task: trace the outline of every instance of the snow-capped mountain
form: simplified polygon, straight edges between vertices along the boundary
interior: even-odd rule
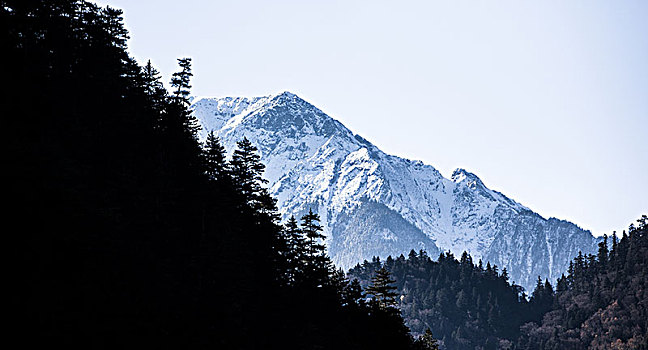
[[[236,148],[236,142],[246,137],[257,146],[266,168],[265,176],[269,181],[271,194],[278,199],[278,205],[284,218],[293,215],[299,217],[310,208],[319,213],[327,236],[326,245],[335,264],[346,269],[371,257],[406,254],[412,249],[425,249],[434,258],[441,249],[459,255],[465,250],[475,258],[508,268],[510,278],[528,289],[534,286],[538,275],[554,280],[567,269],[569,261],[580,251],[593,252],[598,241],[590,233],[569,222],[544,218],[499,192],[487,188],[477,176],[463,169],[456,169],[450,179],[443,177],[433,166],[387,154],[320,110],[292,93],[286,92],[277,95],[251,98],[235,97],[197,99],[193,105],[195,115],[203,126],[200,136],[204,140],[208,131],[214,130],[228,151]]]

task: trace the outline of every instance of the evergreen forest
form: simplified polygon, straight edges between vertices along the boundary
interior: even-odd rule
[[[580,253],[570,264],[568,272],[552,285],[549,281],[538,278],[537,285],[531,294],[527,295],[523,288],[510,281],[506,270],[487,262],[485,267],[480,259],[476,264],[466,252],[458,259],[450,253],[441,253],[435,262],[423,251],[411,251],[408,256],[389,257],[383,262],[378,258],[359,264],[349,271],[349,276],[360,281],[361,286],[368,286],[376,269],[386,269],[395,280],[395,293],[402,296],[399,304],[402,314],[413,334],[422,334],[430,328],[443,349],[648,349],[648,294],[645,287],[648,282],[648,217],[644,215],[618,238],[615,232],[609,239],[605,235],[596,255]]]

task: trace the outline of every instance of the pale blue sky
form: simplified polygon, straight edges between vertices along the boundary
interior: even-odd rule
[[[447,177],[458,166],[478,174],[489,187],[500,191],[545,216],[570,220],[598,235],[625,228],[648,209],[648,1],[351,1],[274,1],[114,0],[97,2],[124,9],[127,27],[131,31],[130,50],[140,62],[150,58],[168,80],[175,67],[175,57],[190,56],[194,61],[193,93],[200,96],[266,95],[286,90],[299,94],[387,152],[433,164]]]

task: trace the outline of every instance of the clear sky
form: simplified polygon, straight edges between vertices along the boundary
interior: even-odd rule
[[[102,0],[97,3],[122,8],[131,34],[130,51],[141,63],[150,58],[168,81],[177,57],[192,56],[194,64],[193,94],[201,96],[252,96],[272,94],[287,90],[300,95],[388,153],[431,163],[447,177],[460,166],[479,175],[488,187],[500,191],[544,216],[570,220],[598,235],[622,229],[648,211],[648,1],[563,1],[355,1],[296,1]]]

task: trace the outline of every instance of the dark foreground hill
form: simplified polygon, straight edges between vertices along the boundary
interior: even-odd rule
[[[334,270],[319,243],[318,215],[304,215],[299,224],[280,226],[273,199],[267,194],[261,175],[264,169],[252,144],[242,139],[228,160],[217,138],[210,138],[202,148],[197,139],[197,128],[189,109],[191,59],[179,59],[180,69],[172,78],[172,94],[164,90],[152,65],[140,66],[126,53],[127,34],[119,10],[74,0],[4,0],[0,2],[1,50],[5,60],[2,113],[8,157],[6,201],[11,204],[5,234],[18,241],[11,245],[11,302],[18,312],[10,317],[11,334],[21,347],[116,348],[304,349],[405,349],[417,347],[398,313],[362,298],[361,290]]]

